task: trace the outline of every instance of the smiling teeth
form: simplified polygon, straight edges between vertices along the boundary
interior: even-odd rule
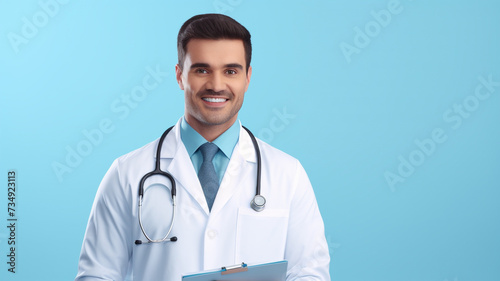
[[[227,100],[223,98],[203,98],[203,100],[210,102],[224,102]]]

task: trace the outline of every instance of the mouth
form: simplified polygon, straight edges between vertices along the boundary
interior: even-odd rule
[[[219,97],[215,98],[216,97],[203,97],[202,100],[203,100],[210,103],[223,103],[227,101],[229,99]]]
[[[201,99],[206,107],[213,109],[220,109],[225,107],[229,100],[228,98],[221,96],[203,96],[205,97],[201,97]]]

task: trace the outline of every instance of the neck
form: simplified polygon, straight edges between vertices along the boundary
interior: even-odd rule
[[[186,120],[188,124],[204,138],[209,142],[213,142],[216,139],[221,135],[233,125],[237,118],[237,116],[234,117],[234,119],[219,125],[219,124],[215,125],[202,123],[197,120],[193,118],[188,118],[188,116],[186,116]]]

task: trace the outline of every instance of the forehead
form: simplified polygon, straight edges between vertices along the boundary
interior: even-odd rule
[[[243,41],[238,39],[221,39],[217,40],[205,39],[191,39],[187,45],[186,59],[185,63],[207,63],[212,66],[223,65],[233,63],[238,63],[245,67],[245,53]]]

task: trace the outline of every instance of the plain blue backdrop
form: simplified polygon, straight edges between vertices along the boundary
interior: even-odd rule
[[[348,281],[366,280],[385,281],[418,280],[434,281],[500,280],[500,66],[499,5],[497,1],[417,1],[403,0],[351,1],[264,1],[237,0],[193,1],[16,1],[0,0],[0,187],[0,280],[71,280],[76,275],[79,253],[89,213],[99,182],[114,159],[155,139],[183,115],[183,93],[175,82],[176,36],[181,24],[196,13],[219,12],[232,16],[251,31],[253,43],[253,76],[239,119],[258,136],[300,160],[309,174],[324,219],[331,258],[331,280]],[[7,172],[12,169],[17,170],[16,211],[16,274],[8,273]],[[142,91],[143,79],[155,72],[155,87]]]

